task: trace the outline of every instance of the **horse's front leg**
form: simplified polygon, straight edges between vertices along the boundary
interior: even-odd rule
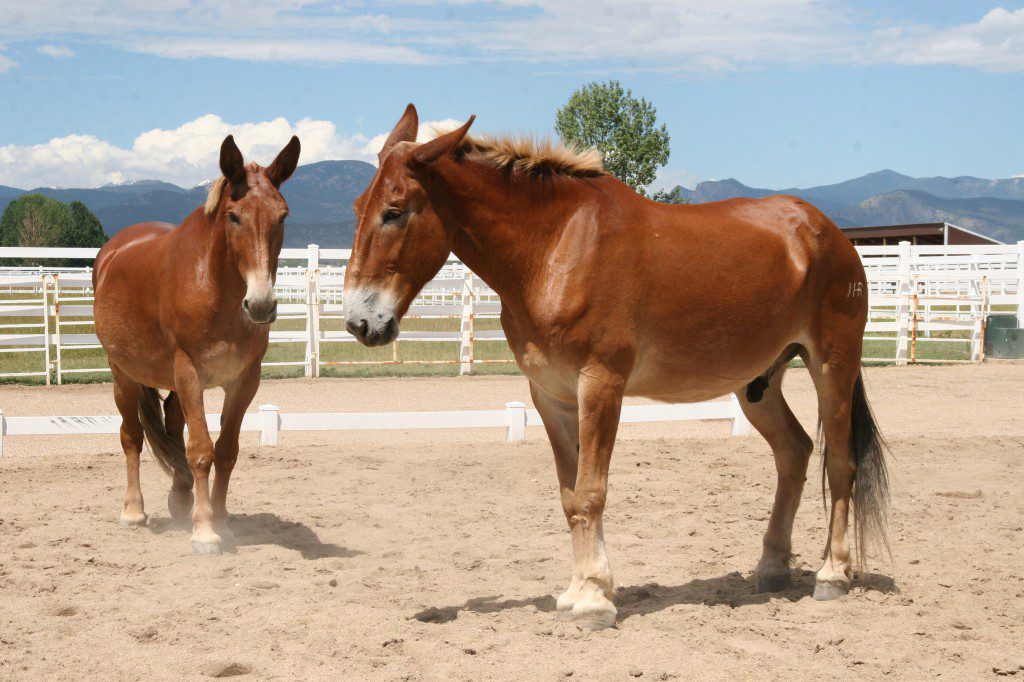
[[[255,362],[239,380],[225,388],[225,400],[221,418],[221,431],[216,443],[214,455],[215,475],[211,495],[214,530],[221,536],[222,542],[231,543],[234,537],[227,525],[226,497],[231,474],[236,461],[239,448],[239,433],[244,415],[258,388],[260,380],[260,362]]]
[[[174,362],[175,387],[183,410],[189,434],[186,446],[186,454],[194,479],[193,531],[191,546],[194,554],[216,554],[220,553],[221,539],[214,529],[212,522],[213,516],[209,490],[209,473],[214,463],[214,449],[205,418],[204,385],[193,363],[186,353],[180,350],[175,353]]]
[[[613,603],[614,583],[611,569],[605,553],[602,520],[606,499],[609,465],[618,427],[626,377],[604,367],[589,367],[581,373],[578,392],[579,404],[579,452],[577,477],[567,514],[571,531],[574,555],[574,583],[560,601],[564,607],[571,600],[571,611],[563,612],[579,625],[593,630],[614,626],[617,611]]]
[[[579,438],[579,408],[577,403],[563,402],[549,395],[531,381],[530,386],[532,398],[543,422],[552,447],[558,480],[562,507],[571,529],[575,512],[575,488],[578,472]],[[580,595],[582,579],[574,570],[570,585],[557,599],[557,610],[560,616],[564,615],[569,616]]]

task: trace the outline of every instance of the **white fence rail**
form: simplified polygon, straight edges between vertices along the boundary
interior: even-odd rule
[[[504,409],[456,411],[363,413],[281,413],[275,405],[261,405],[258,412],[244,415],[241,430],[248,432],[259,431],[261,445],[278,445],[280,431],[405,430],[416,429],[504,428],[507,442],[523,441],[526,436],[526,426],[542,425],[539,413],[520,402],[508,402]],[[40,416],[6,417],[0,408],[0,456],[4,456],[4,436],[112,434],[120,433],[121,416]],[[621,423],[661,422],[683,420],[731,420],[733,435],[746,435],[752,430],[734,397],[727,401],[714,401],[695,404],[624,406],[621,415]],[[214,433],[220,429],[219,414],[207,414],[208,429]]]
[[[886,355],[865,358],[900,363],[928,361],[918,354],[920,344],[961,344],[973,362],[982,360],[985,318],[993,309],[1017,315],[1017,326],[1024,326],[1024,244],[973,246],[913,246],[905,242],[897,246],[857,247],[868,275],[869,320],[866,341],[886,343],[895,349]],[[476,364],[511,361],[479,358],[476,352],[478,342],[505,341],[501,329],[476,329],[476,321],[499,317],[500,299],[462,264],[451,260],[424,289],[409,311],[409,317],[459,319],[459,331],[419,331],[407,328],[400,337],[401,342],[459,343],[457,359],[400,359],[396,341],[389,360],[328,360],[322,352],[326,344],[355,343],[342,324],[328,324],[344,319],[343,286],[345,264],[351,253],[345,249],[321,249],[313,244],[305,249],[283,249],[277,283],[280,325],[271,330],[271,344],[292,344],[303,347],[302,359],[266,361],[264,366],[291,365],[304,367],[305,376],[319,376],[323,367],[383,364],[459,364],[460,373],[470,373]],[[7,354],[36,354],[30,371],[0,372],[0,377],[41,377],[61,383],[68,374],[107,372],[109,367],[80,367],[69,361],[69,354],[100,347],[92,328],[92,289],[90,268],[35,267],[0,268],[0,369]],[[0,258],[94,259],[96,249],[0,247]]]

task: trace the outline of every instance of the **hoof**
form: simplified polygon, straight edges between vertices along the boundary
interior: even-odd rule
[[[576,603],[581,599],[581,582],[574,576],[570,585],[556,600],[556,614],[559,620],[572,620],[571,612]]]
[[[613,604],[605,598],[597,602],[589,601],[582,601],[577,603],[571,612],[571,621],[581,628],[593,631],[603,630],[614,626],[617,618],[617,610]]]
[[[130,513],[122,510],[119,520],[121,525],[126,527],[135,526],[146,526],[148,522],[148,516],[143,512]]]
[[[183,522],[191,519],[194,497],[192,490],[176,490],[172,489],[168,495],[168,510],[173,520]]]
[[[755,593],[778,592],[786,590],[790,583],[791,577],[788,571],[785,573],[780,573],[756,576],[756,580]]]
[[[817,601],[828,601],[837,599],[847,594],[849,587],[847,584],[835,582],[816,582],[813,597]]]
[[[193,540],[191,542],[192,555],[219,555],[221,552],[221,546],[220,542],[208,542]]]

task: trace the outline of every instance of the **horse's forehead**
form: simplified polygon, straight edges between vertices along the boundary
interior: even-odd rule
[[[285,203],[283,197],[279,191],[265,176],[262,168],[251,162],[247,168],[247,180],[248,190],[245,197],[259,203],[281,204]]]

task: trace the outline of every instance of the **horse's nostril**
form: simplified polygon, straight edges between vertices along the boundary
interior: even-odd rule
[[[368,329],[368,322],[366,319],[362,319],[359,324],[358,330],[359,332],[359,336],[364,337],[367,335]]]
[[[249,303],[247,299],[244,299],[242,305],[244,310],[248,311],[249,309]]]

